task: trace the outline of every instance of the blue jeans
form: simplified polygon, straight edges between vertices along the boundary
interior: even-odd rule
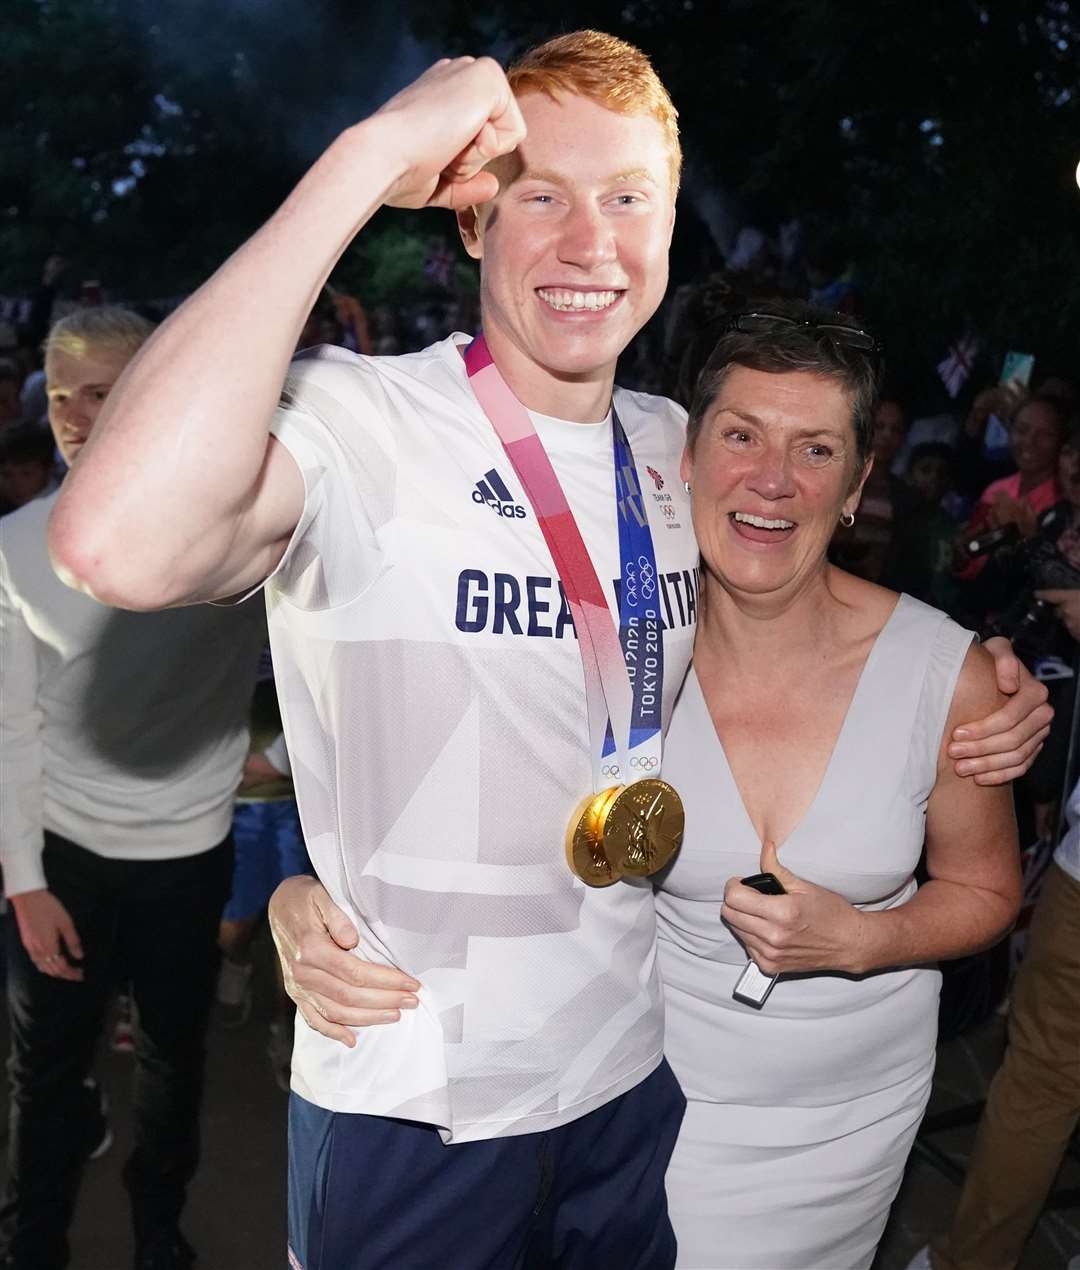
[[[265,802],[240,802],[235,806],[233,822],[235,858],[231,895],[221,916],[227,920],[240,920],[257,917],[264,911],[274,890],[284,878],[313,872],[304,841],[295,799]]]

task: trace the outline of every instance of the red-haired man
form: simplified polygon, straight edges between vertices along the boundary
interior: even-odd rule
[[[693,646],[697,555],[679,470],[684,415],[668,401],[612,389],[617,357],[663,299],[680,161],[675,109],[644,55],[614,37],[582,31],[541,46],[506,74],[491,59],[444,60],[331,145],[275,216],[168,322],[126,377],[53,520],[53,550],[76,582],[123,606],[152,607],[234,595],[265,585],[273,650],[305,837],[321,883],[290,883],[276,914],[286,975],[299,1002],[290,1122],[290,1243],[293,1268],[583,1266],[666,1267],[675,1260],[662,1180],[684,1102],[662,1055],[663,1026],[649,885],[584,886],[569,870],[562,845],[575,803],[616,782],[624,764],[658,772],[660,738]],[[344,247],[380,205],[453,208],[467,252],[480,262],[484,343],[455,336],[415,355],[370,359],[329,349],[288,364],[307,311]],[[634,731],[604,724],[639,649],[626,605],[652,605],[651,647],[630,687]],[[588,664],[596,585],[623,631]]]

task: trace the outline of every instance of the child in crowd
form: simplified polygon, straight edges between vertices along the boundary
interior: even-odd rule
[[[248,1021],[252,1007],[253,941],[264,916],[270,895],[283,878],[312,871],[302,834],[274,684],[269,648],[265,648],[260,660],[251,713],[251,745],[237,798],[233,823],[235,859],[232,893],[219,927],[219,945],[223,954],[217,988],[218,1020],[226,1028],[238,1028]],[[289,1088],[293,1005],[284,994],[278,971],[278,991],[268,1050],[276,1080],[285,1091]]]
[[[4,515],[21,507],[35,498],[53,491],[57,485],[55,445],[50,429],[31,423],[17,423],[0,431],[0,515]]]
[[[911,494],[904,482],[891,471],[892,465],[904,442],[907,428],[907,415],[901,404],[894,399],[884,398],[876,406],[873,431],[873,467],[864,485],[855,520],[851,526],[838,526],[829,552],[835,564],[861,578],[891,586],[892,572],[898,556],[898,540],[903,533],[912,510]]]
[[[956,454],[951,446],[939,442],[927,442],[913,447],[908,461],[907,480],[913,501],[910,513],[899,530],[888,584],[948,612],[954,600],[952,574],[954,542],[957,531],[957,517],[952,513],[956,474]]]

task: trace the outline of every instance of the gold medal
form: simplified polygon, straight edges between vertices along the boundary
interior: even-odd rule
[[[625,786],[614,786],[584,800],[573,816],[567,836],[567,858],[573,872],[588,885],[600,887],[611,885],[623,877],[644,877],[659,871],[671,860],[681,844],[684,827],[684,809],[678,793],[664,781],[650,778]]]
[[[681,846],[684,830],[684,810],[680,796],[670,784],[659,779],[647,778],[624,787],[607,811],[604,827],[604,852],[623,876],[642,877],[652,875],[667,865]]]
[[[585,884],[596,887],[605,887],[619,880],[620,876],[604,852],[604,825],[609,808],[625,787],[615,786],[587,798],[580,804],[571,819],[566,842],[567,859],[571,869]]]

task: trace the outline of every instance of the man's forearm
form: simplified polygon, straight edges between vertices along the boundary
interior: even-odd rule
[[[377,208],[400,173],[383,124],[371,119],[342,134],[307,174],[276,214],[164,323],[124,372],[67,482],[50,526],[50,549],[69,579],[107,602],[130,607],[155,607],[183,599],[229,550],[238,523],[255,498],[266,460],[269,426],[295,343],[317,295],[344,248]]]

